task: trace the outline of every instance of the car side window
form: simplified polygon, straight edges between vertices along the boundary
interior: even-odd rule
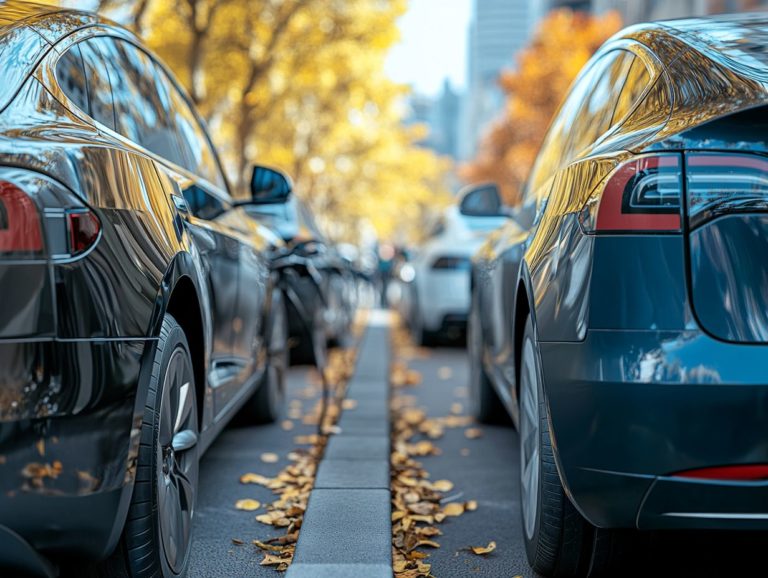
[[[87,111],[94,120],[111,129],[115,130],[115,117],[110,78],[104,58],[98,48],[88,42],[78,44],[82,56],[85,69],[89,107]]]
[[[224,203],[213,195],[194,183],[191,183],[183,189],[182,193],[191,213],[198,218],[206,220],[213,220],[226,211]]]
[[[163,95],[165,110],[169,118],[173,119],[176,135],[181,157],[179,164],[191,172],[207,180],[224,191],[227,190],[225,180],[217,162],[215,153],[206,132],[198,118],[175,84],[160,66],[157,66],[157,92]]]
[[[78,45],[74,45],[61,56],[56,65],[56,74],[58,85],[70,100],[85,113],[89,115],[89,107],[88,103],[86,74],[82,56]]]
[[[105,57],[109,67],[113,96],[117,112],[116,121],[117,131],[130,140],[172,162],[178,162],[179,154],[175,139],[174,128],[165,112],[156,89],[154,79],[156,75],[154,62],[143,51],[126,41],[109,37],[100,37],[87,41],[94,43]]]
[[[639,57],[635,57],[633,61],[625,82],[617,101],[612,120],[612,124],[618,123],[624,120],[633,109],[650,83],[650,74],[644,62]]]

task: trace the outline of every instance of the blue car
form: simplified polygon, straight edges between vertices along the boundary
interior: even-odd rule
[[[768,530],[768,142],[768,16],[744,15],[655,23],[629,28],[608,41],[582,70],[553,121],[528,180],[522,204],[506,226],[492,236],[473,259],[469,339],[472,399],[476,417],[485,422],[511,418],[519,430],[523,531],[529,562],[544,576],[594,576],[612,564],[619,539],[653,529]],[[484,186],[478,204],[502,210],[497,192]]]

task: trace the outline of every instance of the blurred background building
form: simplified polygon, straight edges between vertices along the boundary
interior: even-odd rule
[[[592,0],[592,12],[601,13],[610,10],[616,10],[620,13],[625,24],[628,25],[646,21],[693,16],[701,16],[722,13],[765,9],[768,5],[767,0]]]
[[[459,158],[463,160],[473,157],[483,128],[498,115],[505,101],[496,81],[502,69],[514,66],[512,56],[527,43],[534,24],[531,20],[531,0],[473,0],[471,22],[469,28],[467,89],[462,105],[462,114],[460,130]]]

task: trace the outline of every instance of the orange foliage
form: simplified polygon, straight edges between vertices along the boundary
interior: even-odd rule
[[[522,187],[527,178],[551,120],[575,77],[591,56],[606,40],[621,28],[621,18],[615,13],[608,13],[600,17],[564,9],[552,12],[541,23],[530,45],[517,54],[517,70],[502,74],[499,80],[500,85],[507,96],[506,108],[501,119],[492,125],[484,137],[477,158],[461,168],[461,177],[468,182],[492,181],[498,183],[506,202],[513,205],[519,202]]]

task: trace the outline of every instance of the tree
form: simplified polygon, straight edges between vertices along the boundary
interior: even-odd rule
[[[502,74],[498,82],[508,98],[503,115],[484,136],[477,157],[459,170],[462,178],[468,182],[491,181],[498,183],[505,201],[511,204],[519,203],[522,187],[527,178],[552,118],[573,80],[594,52],[621,27],[620,17],[615,12],[596,17],[590,14],[563,9],[550,13],[540,25],[530,45],[518,54],[516,70]]]
[[[450,200],[445,178],[451,163],[416,145],[423,134],[401,123],[401,102],[408,91],[385,77],[383,71],[386,54],[398,37],[397,19],[405,11],[408,0],[103,0],[98,5],[107,13],[142,34],[146,42],[175,73],[205,117],[238,197],[245,195],[253,162],[280,167],[293,176],[298,194],[308,202],[335,237],[353,241],[364,223],[372,224],[381,237],[408,238],[418,234],[424,206],[441,206]]]

